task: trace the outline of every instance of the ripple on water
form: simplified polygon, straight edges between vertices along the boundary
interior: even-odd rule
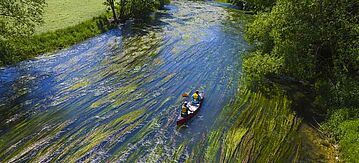
[[[43,55],[34,60],[23,62],[15,66],[0,69],[0,84],[5,84],[0,89],[0,111],[8,125],[1,124],[0,147],[0,162],[20,159],[24,161],[71,161],[144,161],[184,161],[192,152],[195,144],[203,141],[210,130],[214,120],[225,104],[230,101],[236,90],[240,71],[239,62],[240,54],[247,49],[247,45],[236,27],[243,22],[237,19],[232,19],[232,12],[203,2],[182,2],[174,1],[172,5],[165,6],[168,10],[158,11],[150,21],[129,21],[119,29],[115,29],[79,44],[51,55]],[[184,100],[180,95],[185,92],[190,92],[196,89],[200,89],[206,92],[206,99],[200,112],[191,122],[180,128],[176,128],[175,122],[178,115],[180,103]]]

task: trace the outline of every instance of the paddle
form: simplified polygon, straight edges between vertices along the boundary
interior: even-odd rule
[[[186,93],[184,93],[183,92],[182,97],[188,97],[190,96]]]

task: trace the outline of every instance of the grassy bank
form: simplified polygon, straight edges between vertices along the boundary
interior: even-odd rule
[[[104,32],[115,26],[108,23],[105,11],[106,7],[102,3],[102,1],[92,0],[80,0],[76,1],[70,0],[59,1],[53,0],[46,0],[47,5],[44,9],[43,19],[44,23],[35,28],[35,35],[24,38],[14,38],[10,40],[2,41],[0,39],[0,66],[9,65],[31,58],[43,53],[50,52],[70,46],[77,43]]]
[[[46,0],[47,6],[45,7],[43,17],[44,23],[36,27],[36,32],[37,34],[55,30],[62,29],[79,24],[85,21],[92,19],[93,17],[97,17],[105,12],[106,7],[103,5],[103,1],[95,0],[60,0],[62,1],[54,0]]]
[[[0,40],[0,66],[9,65],[34,57],[38,55],[67,47],[104,32],[115,26],[115,24],[108,23],[108,19],[110,18],[109,13],[105,13],[105,6],[103,5],[103,1],[89,0],[73,1],[69,0],[63,1],[47,0],[48,5],[45,9],[44,18],[45,24],[36,28],[36,35],[27,37],[4,39]],[[123,20],[134,17],[142,17],[146,15],[146,13],[151,12],[161,7],[162,1],[157,0],[153,1],[149,0],[142,1],[136,0],[128,1],[121,7],[122,17],[118,18]],[[165,3],[170,3],[166,0]]]
[[[57,30],[52,32],[48,32],[37,35],[31,36],[28,38],[21,38],[5,41],[7,42],[0,42],[0,51],[4,54],[0,56],[0,65],[7,65],[16,63],[23,60],[29,59],[41,54],[70,46],[76,43],[84,40],[106,31],[113,27],[113,25],[109,24],[106,16],[100,16],[83,22],[79,24],[62,29]]]

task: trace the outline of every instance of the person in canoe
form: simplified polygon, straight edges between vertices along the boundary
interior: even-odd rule
[[[199,105],[201,100],[201,98],[198,90],[196,90],[194,94],[192,96],[192,104]]]
[[[188,106],[188,102],[186,101],[182,104],[181,113],[182,118],[183,117],[187,117],[189,109]]]

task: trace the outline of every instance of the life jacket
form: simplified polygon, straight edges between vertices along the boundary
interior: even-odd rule
[[[187,113],[187,107],[186,106],[182,106],[182,110],[181,108],[182,113]]]
[[[196,93],[193,94],[193,99],[196,100],[198,99],[199,95]]]
[[[198,95],[200,94],[194,93],[192,96],[193,100],[192,98],[192,102],[195,102],[193,103],[198,104],[201,99],[202,98]]]

